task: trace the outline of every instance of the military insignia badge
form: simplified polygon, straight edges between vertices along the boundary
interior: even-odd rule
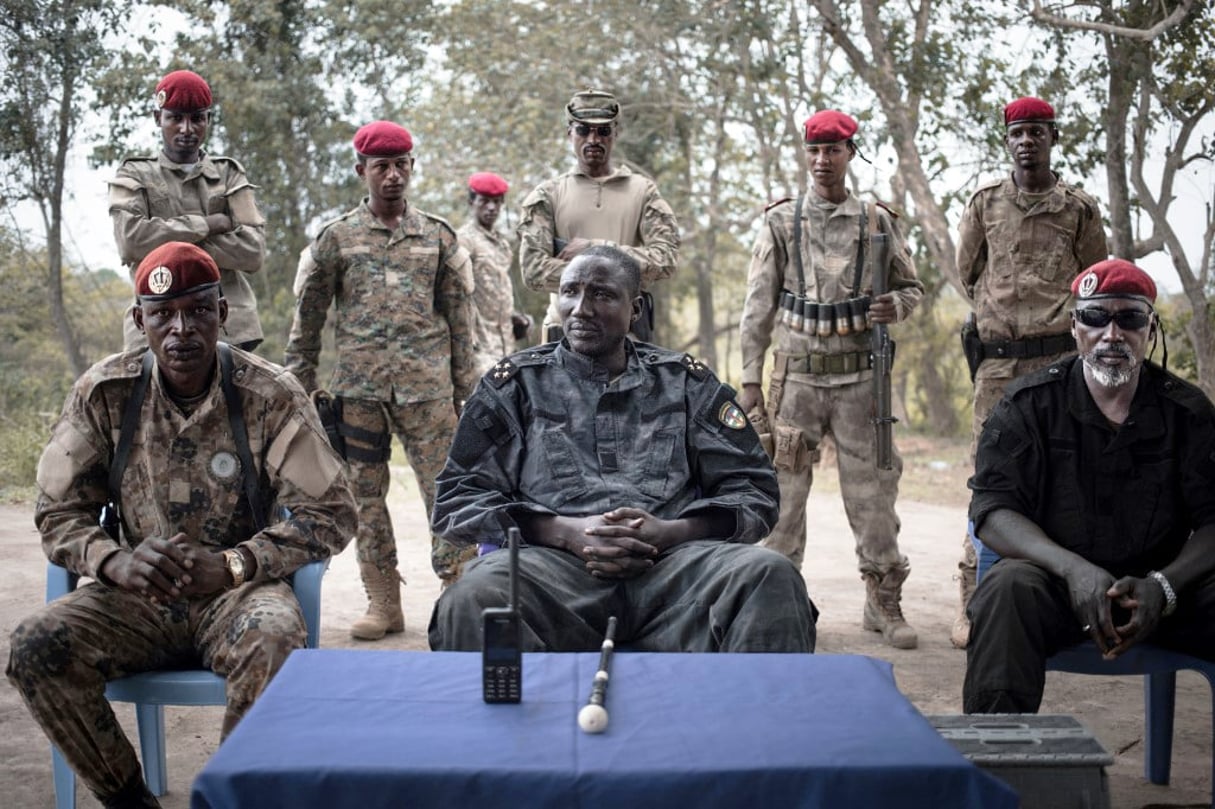
[[[728,428],[736,430],[741,430],[747,425],[748,421],[741,408],[732,401],[727,401],[721,407],[718,414],[719,421]]]
[[[157,108],[163,108],[166,100],[167,100],[167,95],[166,91],[162,89],[156,93],[155,101]]]
[[[232,481],[240,471],[240,464],[235,455],[227,451],[219,451],[212,456],[209,466],[211,474],[220,481]]]
[[[152,293],[156,295],[160,295],[169,291],[172,285],[173,279],[172,273],[166,266],[160,266],[153,269],[148,277],[148,286]]]
[[[1089,272],[1081,279],[1078,290],[1080,297],[1089,297],[1096,289],[1099,282],[1098,275],[1093,272]]]

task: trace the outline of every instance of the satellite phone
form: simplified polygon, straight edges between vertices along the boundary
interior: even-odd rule
[[[483,627],[483,698],[486,703],[517,703],[521,702],[522,678],[521,653],[521,630],[518,609],[518,556],[521,539],[518,528],[512,527],[508,530],[509,554],[509,605],[505,608],[487,608],[482,611]]]

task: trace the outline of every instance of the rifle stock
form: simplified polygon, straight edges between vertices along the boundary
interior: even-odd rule
[[[875,409],[873,419],[877,444],[876,464],[878,469],[889,470],[893,468],[893,424],[898,420],[891,414],[891,376],[894,347],[886,325],[875,323],[871,331],[871,340]],[[869,255],[874,300],[888,291],[886,268],[888,244],[886,233],[876,232],[871,234]]]

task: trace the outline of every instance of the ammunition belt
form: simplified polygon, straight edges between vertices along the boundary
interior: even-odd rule
[[[1076,350],[1076,344],[1072,335],[1068,333],[1053,335],[1016,340],[982,342],[983,359],[1020,359],[1050,356]]]
[[[872,354],[866,350],[834,354],[812,353],[807,355],[789,356],[787,360],[787,372],[792,373],[820,375],[837,374],[849,374],[873,368]]]

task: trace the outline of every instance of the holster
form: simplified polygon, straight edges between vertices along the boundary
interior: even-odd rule
[[[775,468],[780,471],[802,472],[813,463],[814,458],[812,450],[808,445],[803,431],[792,424],[778,422],[774,427],[774,442],[773,463]]]
[[[747,415],[759,438],[762,447],[770,459],[774,457],[774,439],[767,412],[763,405],[757,403]]]
[[[967,362],[971,381],[974,382],[979,368],[984,358],[984,348],[976,324],[975,314],[971,311],[962,325],[960,335],[963,352]]]
[[[778,418],[783,394],[784,383],[789,370],[789,355],[774,351],[773,362],[773,369],[770,381],[769,394],[767,399],[768,411],[773,419]]]
[[[341,399],[334,397],[323,389],[318,389],[313,392],[311,397],[327,437],[334,450],[345,460],[345,442],[340,430],[341,412]]]

